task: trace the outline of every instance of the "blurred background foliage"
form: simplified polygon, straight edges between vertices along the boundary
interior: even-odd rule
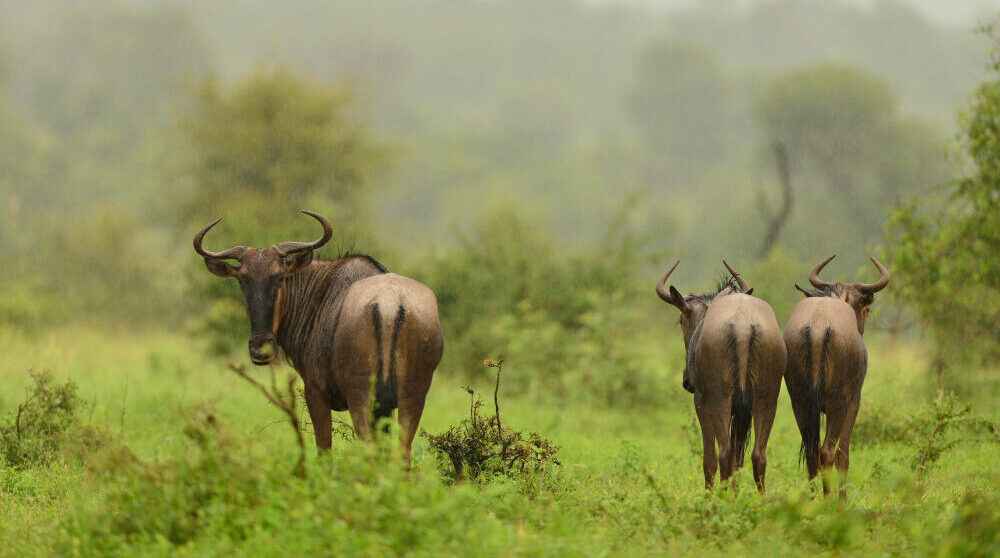
[[[865,256],[883,250],[894,272],[892,296],[880,298],[874,326],[896,335],[930,335],[939,348],[976,345],[966,356],[997,353],[997,248],[996,67],[989,69],[990,35],[932,19],[903,2],[850,3],[785,0],[750,2],[737,9],[714,1],[665,11],[624,4],[549,0],[489,2],[224,2],[48,0],[30,3],[0,0],[0,255],[0,321],[29,332],[79,320],[112,327],[185,329],[216,355],[244,348],[246,329],[236,284],[211,277],[189,247],[192,234],[219,215],[227,218],[206,240],[209,248],[315,238],[316,224],[294,212],[303,206],[324,213],[335,225],[335,239],[323,257],[354,250],[371,253],[392,269],[425,281],[439,293],[448,341],[446,373],[462,374],[484,356],[514,355],[533,380],[529,389],[559,393],[583,382],[604,402],[655,400],[669,358],[676,362],[675,315],[653,296],[652,286],[667,262],[681,258],[675,284],[684,292],[708,291],[727,257],[785,319],[812,264],[834,252],[840,255],[827,273],[845,281],[871,277]],[[785,145],[794,200],[776,246],[758,257],[780,190],[773,143]]]

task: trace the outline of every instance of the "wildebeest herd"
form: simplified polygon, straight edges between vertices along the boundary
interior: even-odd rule
[[[348,255],[332,260],[317,260],[313,254],[333,237],[332,227],[321,215],[303,210],[323,227],[323,236],[314,242],[282,242],[266,249],[237,246],[215,253],[202,247],[204,237],[221,219],[208,225],[194,236],[194,248],[214,275],[237,278],[244,296],[251,326],[249,352],[252,363],[267,366],[282,354],[301,376],[317,445],[322,451],[331,448],[331,410],[349,411],[357,436],[367,440],[377,419],[389,417],[397,408],[402,449],[407,461],[435,370],[443,354],[443,337],[434,292],[422,283],[387,271],[378,261],[368,255]],[[832,467],[847,474],[851,433],[859,409],[861,388],[867,370],[867,351],[862,336],[874,294],[888,286],[889,271],[873,257],[881,278],[873,284],[828,282],[818,276],[832,256],[815,267],[808,278],[814,290],[794,286],[806,296],[793,310],[783,334],[770,304],[755,296],[744,278],[723,260],[729,276],[714,293],[682,295],[668,281],[679,262],[675,263],[655,286],[659,297],[679,310],[686,355],[682,387],[692,393],[702,433],[705,486],[711,488],[717,470],[723,483],[743,464],[752,423],[755,443],[750,456],[757,490],[764,492],[767,442],[776,414],[782,376],[788,388],[810,479]],[[820,413],[827,415],[825,439],[820,445]],[[830,492],[828,479],[823,476],[824,493]]]

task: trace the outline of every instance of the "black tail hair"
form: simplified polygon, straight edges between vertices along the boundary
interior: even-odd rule
[[[800,452],[800,460],[805,459],[811,472],[817,470],[819,461],[820,431],[821,426],[820,415],[823,410],[822,402],[825,386],[829,356],[830,343],[832,338],[832,329],[828,326],[824,332],[818,361],[814,361],[811,326],[805,326],[801,333],[801,341],[804,346],[802,369],[807,383],[808,394],[804,410],[804,424],[802,430],[802,446]]]
[[[373,412],[376,425],[380,419],[390,417],[393,410],[398,406],[397,395],[396,367],[397,359],[396,355],[399,333],[404,322],[406,313],[403,305],[399,306],[392,333],[390,338],[388,372],[385,371],[386,364],[384,360],[381,313],[377,303],[372,305],[372,316],[375,334],[377,358],[377,366],[375,378],[375,398]]]
[[[748,343],[745,376],[745,381],[740,381],[740,363],[737,337],[735,333],[735,325],[731,323],[729,327],[729,336],[728,341],[731,359],[731,366],[734,376],[734,390],[731,403],[730,432],[730,446],[732,454],[732,463],[734,469],[742,467],[746,451],[749,444],[755,374],[753,369],[758,338],[757,326],[751,323]]]

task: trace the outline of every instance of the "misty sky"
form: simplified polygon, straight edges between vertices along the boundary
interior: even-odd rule
[[[975,25],[983,22],[992,14],[1000,13],[1000,0],[898,0],[904,3],[914,6],[922,12],[935,19],[953,25]],[[684,7],[700,4],[734,5],[742,6],[759,2],[763,0],[588,0],[594,3],[613,3],[647,5],[665,9]],[[862,5],[870,5],[881,0],[844,0],[848,3]]]

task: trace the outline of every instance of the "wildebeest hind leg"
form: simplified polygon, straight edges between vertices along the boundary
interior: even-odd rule
[[[705,482],[705,488],[710,489],[713,484],[715,475],[718,468],[718,459],[716,451],[715,435],[712,429],[712,423],[707,417],[702,407],[696,405],[696,409],[702,433],[703,447],[703,467]]]
[[[780,383],[773,388],[761,386],[761,395],[755,398],[753,405],[754,446],[751,457],[753,466],[754,479],[759,492],[763,494],[765,490],[765,480],[767,460],[766,451],[770,432],[775,418],[778,394],[780,387]]]
[[[400,399],[399,404],[398,420],[400,427],[400,442],[406,464],[409,466],[411,459],[411,455],[412,443],[416,433],[425,403],[425,394],[416,395],[410,394]]]
[[[840,430],[838,450],[834,457],[834,463],[839,473],[840,488],[839,492],[840,498],[846,498],[846,492],[847,476],[849,465],[849,458],[851,435],[857,416],[859,408],[859,401],[856,400],[848,404],[844,420]]]
[[[372,440],[371,421],[373,417],[371,403],[370,390],[360,388],[349,390],[346,397],[350,413],[356,436],[360,439],[365,440]]]
[[[841,403],[832,405],[828,403],[826,432],[819,456],[824,494],[830,494],[830,470],[835,464],[841,443],[841,434],[847,413],[847,405]]]
[[[712,430],[719,448],[719,461],[720,481],[724,483],[730,478],[733,472],[733,454],[735,450],[731,443],[731,404],[728,400],[709,406],[706,415],[712,425]]]

